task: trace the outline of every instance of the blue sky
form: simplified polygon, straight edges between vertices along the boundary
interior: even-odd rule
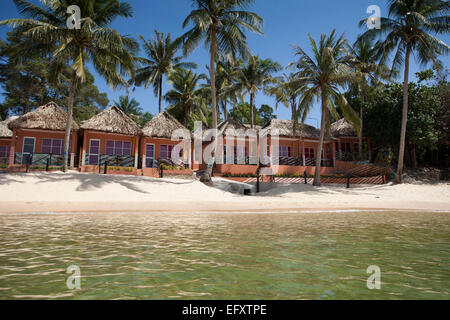
[[[358,28],[358,21],[370,15],[365,12],[370,5],[378,5],[381,9],[382,16],[387,15],[386,0],[345,0],[341,1],[329,0],[257,0],[251,9],[264,19],[263,31],[266,35],[262,36],[249,33],[249,45],[253,53],[258,55],[262,58],[270,58],[286,66],[295,59],[291,45],[295,44],[309,50],[308,33],[317,39],[321,33],[330,33],[335,27],[340,34],[344,32],[348,41],[352,44],[358,35],[366,30]],[[128,0],[134,8],[134,17],[130,19],[119,19],[113,23],[113,27],[121,33],[131,35],[137,38],[140,33],[147,40],[153,37],[155,28],[161,32],[170,32],[174,37],[183,34],[182,23],[192,8],[190,0]],[[140,102],[144,110],[153,114],[157,113],[158,105],[152,89],[138,88],[130,95]],[[198,72],[205,73],[209,59],[207,51],[201,45],[187,60],[198,63]],[[102,79],[96,76],[96,84],[100,90],[107,93],[111,102],[126,94],[125,90],[112,91]],[[3,0],[0,15],[0,20],[19,16],[12,0]],[[257,95],[257,105],[268,104],[275,108],[275,100],[271,97],[266,97],[262,92]],[[314,107],[307,122],[312,125],[317,126],[320,115],[319,107]],[[281,104],[276,111],[278,118],[283,119],[290,119],[290,110]],[[411,79],[414,80],[414,73],[423,69],[414,62],[411,67]],[[4,39],[9,27],[1,26],[0,31],[0,36]],[[450,61],[449,57],[443,57],[442,60],[447,68]],[[448,45],[450,36],[441,37]],[[165,90],[170,88],[165,82]]]

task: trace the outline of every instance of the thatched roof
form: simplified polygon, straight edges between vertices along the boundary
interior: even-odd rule
[[[29,112],[10,122],[8,126],[11,129],[15,128],[28,129],[39,129],[46,130],[65,131],[68,116],[66,112],[53,102],[47,104],[39,107],[35,111]],[[79,130],[78,124],[72,119],[72,130]]]
[[[289,137],[294,137],[306,138],[319,139],[320,131],[316,128],[312,126],[305,124],[298,123],[296,127],[296,132],[294,136],[293,129],[293,120],[284,120],[274,119],[266,125],[261,129],[263,134],[269,135],[273,132],[278,131],[278,136]]]
[[[12,116],[14,117],[11,117],[2,122],[0,122],[0,138],[11,138],[13,133],[12,132],[8,127],[8,124],[14,120],[15,120],[19,117],[16,116]]]
[[[144,136],[148,137],[163,138],[171,139],[174,131],[179,129],[184,130],[187,136],[190,136],[191,134],[188,129],[184,126],[177,120],[171,115],[167,112],[162,112],[156,116],[146,124],[142,130]]]
[[[109,108],[94,116],[90,119],[83,122],[81,126],[82,129],[99,131],[103,132],[120,134],[133,136],[136,135],[140,135],[141,131],[138,125],[128,116],[121,110],[117,106],[113,106]]]
[[[234,117],[231,117],[224,121],[218,125],[218,131],[219,135],[232,136],[238,136],[241,132],[241,134],[245,134],[245,131],[249,128],[238,119]]]
[[[343,118],[332,124],[331,123],[331,128],[330,126],[332,136],[335,137],[348,136],[353,137],[357,136],[357,133],[353,125]]]

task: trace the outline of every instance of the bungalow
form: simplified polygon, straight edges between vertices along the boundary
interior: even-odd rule
[[[256,173],[258,166],[258,128],[255,127],[252,132],[250,127],[244,124],[238,119],[234,117],[230,117],[218,125],[218,135],[219,137],[216,152],[216,163],[214,167],[214,173],[219,175],[224,173],[243,174]]]
[[[8,166],[9,162],[9,156],[12,138],[13,133],[12,132],[8,127],[9,123],[17,118],[18,117],[14,116],[2,122],[0,122],[0,165],[3,166]]]
[[[342,161],[353,161],[358,158],[359,142],[359,138],[357,133],[353,125],[343,118],[338,121],[334,123],[330,127],[332,136],[335,140],[336,159]],[[365,147],[366,151],[370,151],[370,141],[363,137],[363,147],[365,143]]]
[[[81,126],[83,133],[83,140],[80,153],[80,166],[82,172],[98,172],[99,166],[103,166],[106,162],[110,166],[134,168],[135,172],[138,167],[138,157],[139,143],[141,131],[137,124],[121,110],[118,107],[112,106],[88,120],[83,122]]]
[[[315,172],[315,167],[316,157],[318,153],[318,148],[320,131],[316,128],[305,124],[297,124],[296,129],[294,133],[292,120],[284,120],[274,119],[261,129],[261,135],[268,137],[268,142],[267,153],[270,154],[272,141],[272,135],[277,135],[279,138],[279,148],[278,152],[279,160],[278,174],[302,174],[306,171],[309,175]],[[334,144],[332,139],[325,139],[322,153],[321,174],[332,173],[334,165]]]
[[[66,112],[61,109],[56,103],[52,102],[42,106],[31,112],[25,114],[10,122],[8,126],[12,131],[12,137],[9,158],[9,166],[20,166],[28,163],[31,156],[32,164],[41,165],[45,165],[49,159],[51,165],[62,165],[63,159],[63,149],[66,125],[68,117]],[[75,166],[76,151],[78,146],[77,132],[80,128],[72,118],[72,130],[70,138],[70,152],[69,163],[71,167]]]

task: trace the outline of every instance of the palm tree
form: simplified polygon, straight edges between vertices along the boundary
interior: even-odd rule
[[[211,90],[212,128],[217,129],[217,106],[215,70],[215,63],[218,53],[224,54],[240,54],[244,59],[250,55],[244,30],[245,29],[261,34],[262,18],[256,14],[245,10],[254,0],[193,0],[194,10],[188,15],[183,24],[183,28],[186,28],[191,22],[194,26],[183,35],[184,43],[183,49],[185,54],[192,51],[203,41],[209,50],[210,56],[209,70],[210,74]],[[212,168],[215,157],[215,151],[214,153],[203,178],[204,181],[211,181]]]
[[[232,87],[236,79],[237,67],[237,62],[235,58],[231,56],[227,56],[221,58],[217,63],[217,67],[216,86],[218,93],[218,103],[222,108],[224,115],[224,120],[228,120],[228,102],[236,103],[239,92]]]
[[[359,135],[359,157],[361,161],[363,158],[363,147],[362,143],[363,137],[363,122],[364,118],[363,109],[366,99],[369,83],[373,85],[377,83],[380,78],[388,79],[393,72],[391,71],[383,64],[378,64],[379,56],[379,52],[381,45],[380,41],[375,43],[373,38],[367,38],[357,40],[352,46],[347,45],[347,49],[351,57],[351,65],[355,73],[355,84],[360,95],[361,99],[361,103],[359,113],[360,120]]]
[[[199,80],[206,80],[206,76],[202,74],[199,75],[194,73],[190,70],[182,69],[177,69],[169,75],[169,81],[172,85],[173,89],[166,93],[165,98],[166,101],[171,104],[168,110],[176,116],[187,127],[192,117],[193,112],[199,110],[202,102],[201,91],[202,90],[199,86]]]
[[[238,72],[236,76],[236,87],[241,90],[246,94],[249,94],[250,98],[251,122],[251,127],[254,128],[255,122],[255,108],[254,104],[256,95],[259,90],[263,90],[269,83],[273,83],[275,80],[271,75],[281,70],[281,65],[269,59],[261,59],[256,56],[251,56],[246,64],[241,64]]]
[[[132,116],[138,116],[142,113],[142,109],[139,102],[135,100],[135,98],[129,99],[131,98],[127,95],[128,96],[121,96],[119,97],[119,101],[114,101],[115,106],[119,108],[121,110],[127,115]]]
[[[167,75],[177,68],[197,68],[196,63],[182,62],[183,56],[176,56],[176,55],[182,44],[181,38],[179,38],[172,40],[170,32],[166,35],[155,30],[155,37],[150,41],[146,41],[141,35],[139,36],[143,43],[144,50],[148,58],[139,58],[138,62],[142,67],[136,71],[136,76],[134,81],[137,86],[141,86],[145,82],[145,89],[152,83],[154,90],[154,94],[159,97],[159,113],[163,112],[162,111],[163,79],[164,75]]]
[[[381,57],[382,61],[386,60],[389,54],[395,51],[392,70],[399,70],[404,64],[403,97],[403,106],[400,142],[396,180],[398,183],[402,183],[408,108],[408,95],[409,73],[410,55],[415,52],[418,60],[422,65],[432,61],[436,67],[439,63],[437,59],[439,54],[447,54],[449,50],[449,46],[437,38],[433,35],[447,34],[450,30],[450,20],[448,14],[450,5],[448,1],[436,0],[388,0],[389,8],[389,14],[387,18],[381,18],[381,28],[366,31],[361,37],[362,39],[375,36],[384,37],[381,49]],[[360,21],[360,26],[366,23],[367,19]]]
[[[131,4],[114,0],[41,0],[43,8],[25,0],[13,0],[22,15],[28,17],[23,19],[10,19],[2,21],[0,25],[6,24],[23,31],[23,35],[30,38],[34,42],[38,43],[53,53],[53,58],[67,64],[71,64],[72,72],[70,79],[70,86],[67,104],[68,121],[67,122],[64,143],[64,158],[63,171],[67,172],[69,142],[72,123],[73,105],[77,81],[85,82],[86,63],[90,62],[98,73],[106,79],[109,85],[115,88],[119,85],[126,85],[121,75],[132,75],[134,68],[134,55],[139,49],[137,42],[130,37],[121,35],[110,27],[111,22],[118,17],[131,17],[133,13]],[[67,24],[67,14],[68,6],[77,5],[81,11],[80,29],[68,29]]]
[[[274,96],[276,100],[276,108],[280,102],[286,106],[291,108],[291,118],[295,125],[298,121],[298,110],[297,112],[298,104],[298,99],[302,93],[305,87],[300,84],[296,79],[295,74],[291,73],[289,74],[283,74],[282,77],[277,78],[274,85],[266,88],[265,91],[266,95]]]
[[[358,117],[348,104],[345,98],[339,91],[338,87],[350,84],[354,77],[354,75],[349,65],[350,61],[349,57],[345,49],[345,42],[343,35],[337,38],[335,29],[329,36],[322,34],[320,38],[319,44],[308,34],[313,53],[312,58],[300,47],[294,46],[295,54],[300,58],[295,64],[298,69],[296,75],[298,84],[308,85],[301,98],[297,112],[302,112],[305,116],[309,111],[316,97],[321,103],[321,123],[319,143],[317,152],[314,182],[314,186],[320,186],[321,155],[323,148],[323,142],[326,129],[330,122],[330,117],[337,118],[336,106],[339,105],[345,117],[353,123],[358,123]]]

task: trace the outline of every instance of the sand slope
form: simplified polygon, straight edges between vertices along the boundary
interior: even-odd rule
[[[450,211],[450,183],[426,184],[420,185],[416,184],[369,186],[360,186],[347,189],[343,186],[328,186],[316,187],[301,184],[289,185],[278,185],[274,188],[254,196],[244,196],[232,194],[218,189],[209,187],[197,181],[177,179],[155,179],[144,177],[88,174],[72,172],[66,174],[56,173],[0,174],[0,212],[76,212],[111,211],[181,212],[264,211],[268,212],[281,211],[294,211],[326,209],[393,209],[437,211]]]

